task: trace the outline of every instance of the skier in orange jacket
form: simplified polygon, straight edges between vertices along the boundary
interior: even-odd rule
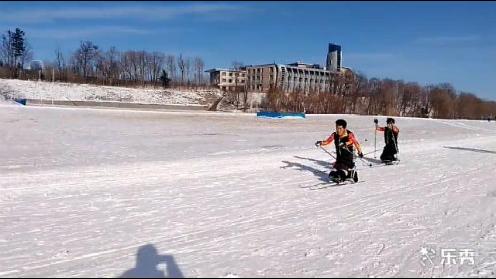
[[[333,165],[333,170],[329,174],[330,178],[336,181],[343,181],[351,177],[356,183],[358,180],[358,176],[354,169],[355,165],[354,160],[354,147],[357,149],[359,158],[363,158],[363,154],[360,145],[353,132],[347,129],[346,130],[347,125],[346,121],[342,119],[338,119],[336,122],[336,132],[333,132],[325,141],[318,141],[314,144],[317,146],[325,146],[334,142],[336,150],[336,161]]]

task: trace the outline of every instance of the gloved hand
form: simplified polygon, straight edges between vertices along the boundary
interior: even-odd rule
[[[358,156],[361,158],[365,157],[363,156],[365,155],[361,152],[357,154],[359,155]]]
[[[322,141],[317,141],[315,144],[315,146],[321,146],[322,145]]]

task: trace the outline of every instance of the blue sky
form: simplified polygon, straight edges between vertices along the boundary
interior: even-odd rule
[[[0,2],[0,31],[4,32],[19,27],[25,31],[34,51],[35,59],[54,60],[54,51],[58,46],[67,54],[76,49],[81,40],[90,40],[105,50],[114,45],[120,50],[139,50],[160,51],[169,54],[203,57],[208,68],[231,66],[232,61],[240,61],[246,64],[287,63],[297,61],[325,64],[328,42],[341,44],[343,52],[343,65],[362,72],[369,77],[390,78],[418,82],[423,85],[433,83],[450,82],[459,90],[471,92],[485,99],[496,100],[496,2]]]

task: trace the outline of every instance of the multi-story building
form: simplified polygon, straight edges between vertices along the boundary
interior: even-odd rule
[[[330,43],[329,45],[326,63],[327,67],[327,70],[332,71],[340,71],[342,67],[342,57],[341,46]]]
[[[213,68],[215,69],[211,69],[204,71],[210,73],[210,84],[216,86],[220,89],[224,91],[232,91],[241,90],[245,88],[246,82],[246,71],[244,67],[238,70],[232,69],[219,69]]]
[[[276,64],[271,64],[251,66],[247,66],[247,79],[246,84],[248,91],[257,92],[266,92],[271,88],[276,88],[286,92],[292,92],[296,91],[307,92],[314,92],[329,91],[336,76],[342,73],[345,69],[341,69],[341,71],[329,71],[320,67],[319,65],[304,64],[304,63],[298,62],[286,65]]]
[[[238,88],[245,88],[250,92],[266,92],[271,88],[276,88],[282,91],[287,92],[301,91],[306,93],[311,92],[321,92],[330,91],[338,77],[351,70],[342,66],[342,57],[341,46],[329,43],[325,69],[318,64],[307,64],[299,62],[288,64],[274,64],[254,65],[246,66],[239,70],[215,69],[207,70],[210,74],[210,80],[211,84],[216,85],[221,89],[225,91],[233,91]]]
[[[342,66],[342,55],[340,45],[329,44],[329,46],[326,63],[327,68],[323,68],[318,64],[307,64],[299,62],[285,65],[279,64],[252,65],[246,67],[247,77],[246,84],[248,91],[255,92],[266,92],[271,88],[276,88],[286,92],[292,92],[296,91],[307,92],[318,92],[329,91],[339,75],[351,70]]]

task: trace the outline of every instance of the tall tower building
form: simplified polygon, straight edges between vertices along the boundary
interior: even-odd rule
[[[332,71],[338,71],[341,69],[342,61],[342,55],[341,46],[330,43],[329,44],[329,45],[326,64],[327,68],[327,70]]]

